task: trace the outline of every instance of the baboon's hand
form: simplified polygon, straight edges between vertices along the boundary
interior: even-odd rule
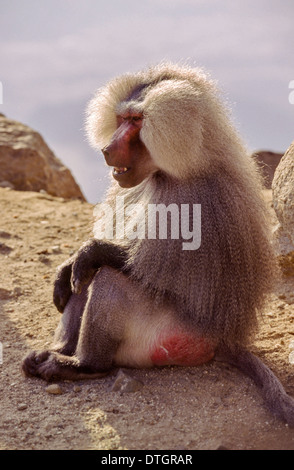
[[[90,239],[82,245],[82,247],[58,269],[54,287],[54,303],[59,311],[62,313],[69,298],[72,293],[80,294],[84,285],[90,282],[99,268],[104,265],[112,266],[117,269],[122,269],[127,258],[125,250],[111,243],[101,241],[94,239]]]
[[[54,283],[53,298],[54,303],[58,310],[58,311],[62,313],[72,293],[70,279],[71,281],[71,274],[72,270],[73,258],[70,258],[58,268],[56,278]]]
[[[94,239],[90,239],[80,248],[75,256],[71,272],[71,288],[72,292],[76,294],[80,294],[84,285],[90,282],[94,276],[99,267],[101,266],[100,259],[101,245]]]
[[[62,313],[72,293],[81,293],[83,285],[92,279],[99,266],[97,258],[99,253],[97,241],[93,239],[90,239],[70,258],[66,261],[58,268],[56,278],[54,283],[53,300],[55,305],[60,312]]]
[[[116,245],[109,242],[92,239],[88,239],[78,251],[74,257],[71,274],[71,284],[72,292],[76,294],[80,294],[84,285],[90,282],[99,268],[104,265],[110,266],[119,270],[123,268],[127,258],[127,254],[126,250]]]
[[[80,294],[84,285],[90,282],[94,276],[98,268],[90,263],[88,263],[89,260],[84,258],[83,256],[79,256],[75,261],[72,268],[71,279],[71,288],[72,292],[76,294]]]

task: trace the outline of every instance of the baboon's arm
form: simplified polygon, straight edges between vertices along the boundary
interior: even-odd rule
[[[54,284],[53,301],[59,311],[62,313],[72,293],[79,294],[86,283],[90,282],[96,272],[101,266],[106,265],[120,270],[124,267],[127,257],[126,250],[109,242],[94,239],[90,239],[84,243],[78,251],[58,268],[56,278]]]

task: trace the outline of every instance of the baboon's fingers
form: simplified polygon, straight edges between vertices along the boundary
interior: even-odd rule
[[[89,262],[89,260],[85,260],[83,256],[77,258],[72,267],[71,282],[71,288],[72,292],[79,295],[82,291],[83,286],[91,281],[97,271],[97,269],[92,266]]]
[[[54,284],[53,297],[53,301],[59,312],[63,312],[66,305],[72,293],[71,288],[71,284],[70,282],[71,278],[73,258],[69,258],[64,264],[59,267]]]
[[[64,285],[64,284],[60,282],[60,283],[56,282],[54,286],[53,297],[53,301],[56,307],[60,313],[62,313],[72,293],[70,282],[67,283],[69,284]]]

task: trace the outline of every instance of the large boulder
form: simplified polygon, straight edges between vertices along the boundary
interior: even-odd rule
[[[284,274],[294,276],[294,142],[293,142],[281,160],[276,170],[272,184],[273,196],[273,204],[279,223],[279,224],[275,231],[275,239],[277,252]]]
[[[67,198],[78,198],[85,201],[85,198],[73,177],[69,169],[65,167],[49,148],[39,133],[27,126],[19,122],[7,118],[0,113],[0,186],[9,186],[17,190],[21,190],[38,191],[43,190],[52,195]]]

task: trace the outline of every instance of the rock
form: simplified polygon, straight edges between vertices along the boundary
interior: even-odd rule
[[[4,188],[15,189],[14,185],[11,182],[7,181],[1,181],[0,183],[0,187]]]
[[[55,245],[51,247],[52,253],[57,254],[61,253],[61,249],[59,245]]]
[[[11,252],[13,248],[12,248],[4,243],[0,242],[0,254],[6,255],[10,253]]]
[[[264,179],[265,186],[268,190],[272,187],[272,183],[274,176],[275,171],[280,162],[280,161],[284,154],[265,150],[261,150],[254,153],[254,157],[261,169]]]
[[[6,300],[10,299],[12,295],[11,291],[8,290],[4,288],[0,288],[0,300]]]
[[[4,116],[0,116],[0,185],[24,191],[45,191],[50,195],[62,197],[67,199],[74,198],[78,198],[84,201],[85,198],[71,173],[52,152],[43,139],[40,134],[29,127],[16,121],[9,119]]]
[[[40,254],[38,260],[39,258],[39,261],[45,264],[50,264],[51,262],[49,258],[43,254]]]
[[[281,160],[276,170],[272,184],[273,194],[273,206],[277,216],[279,223],[275,230],[274,235],[277,255],[284,274],[290,276],[294,276],[294,142],[293,142]]]
[[[17,297],[23,294],[23,291],[21,287],[17,286],[13,289],[13,296],[16,297]]]
[[[51,394],[58,395],[62,394],[62,390],[61,387],[57,384],[52,384],[48,386],[47,385],[46,389],[45,389],[47,393]]]
[[[139,390],[143,387],[144,384],[140,381],[133,378],[125,373],[124,371],[120,370],[118,373],[116,378],[110,389],[111,391],[130,392],[135,392]]]
[[[11,238],[11,234],[8,232],[1,230],[0,231],[0,237],[2,238],[9,239]]]
[[[23,403],[19,403],[21,404],[18,404],[17,409],[20,411],[27,409],[27,404]]]

